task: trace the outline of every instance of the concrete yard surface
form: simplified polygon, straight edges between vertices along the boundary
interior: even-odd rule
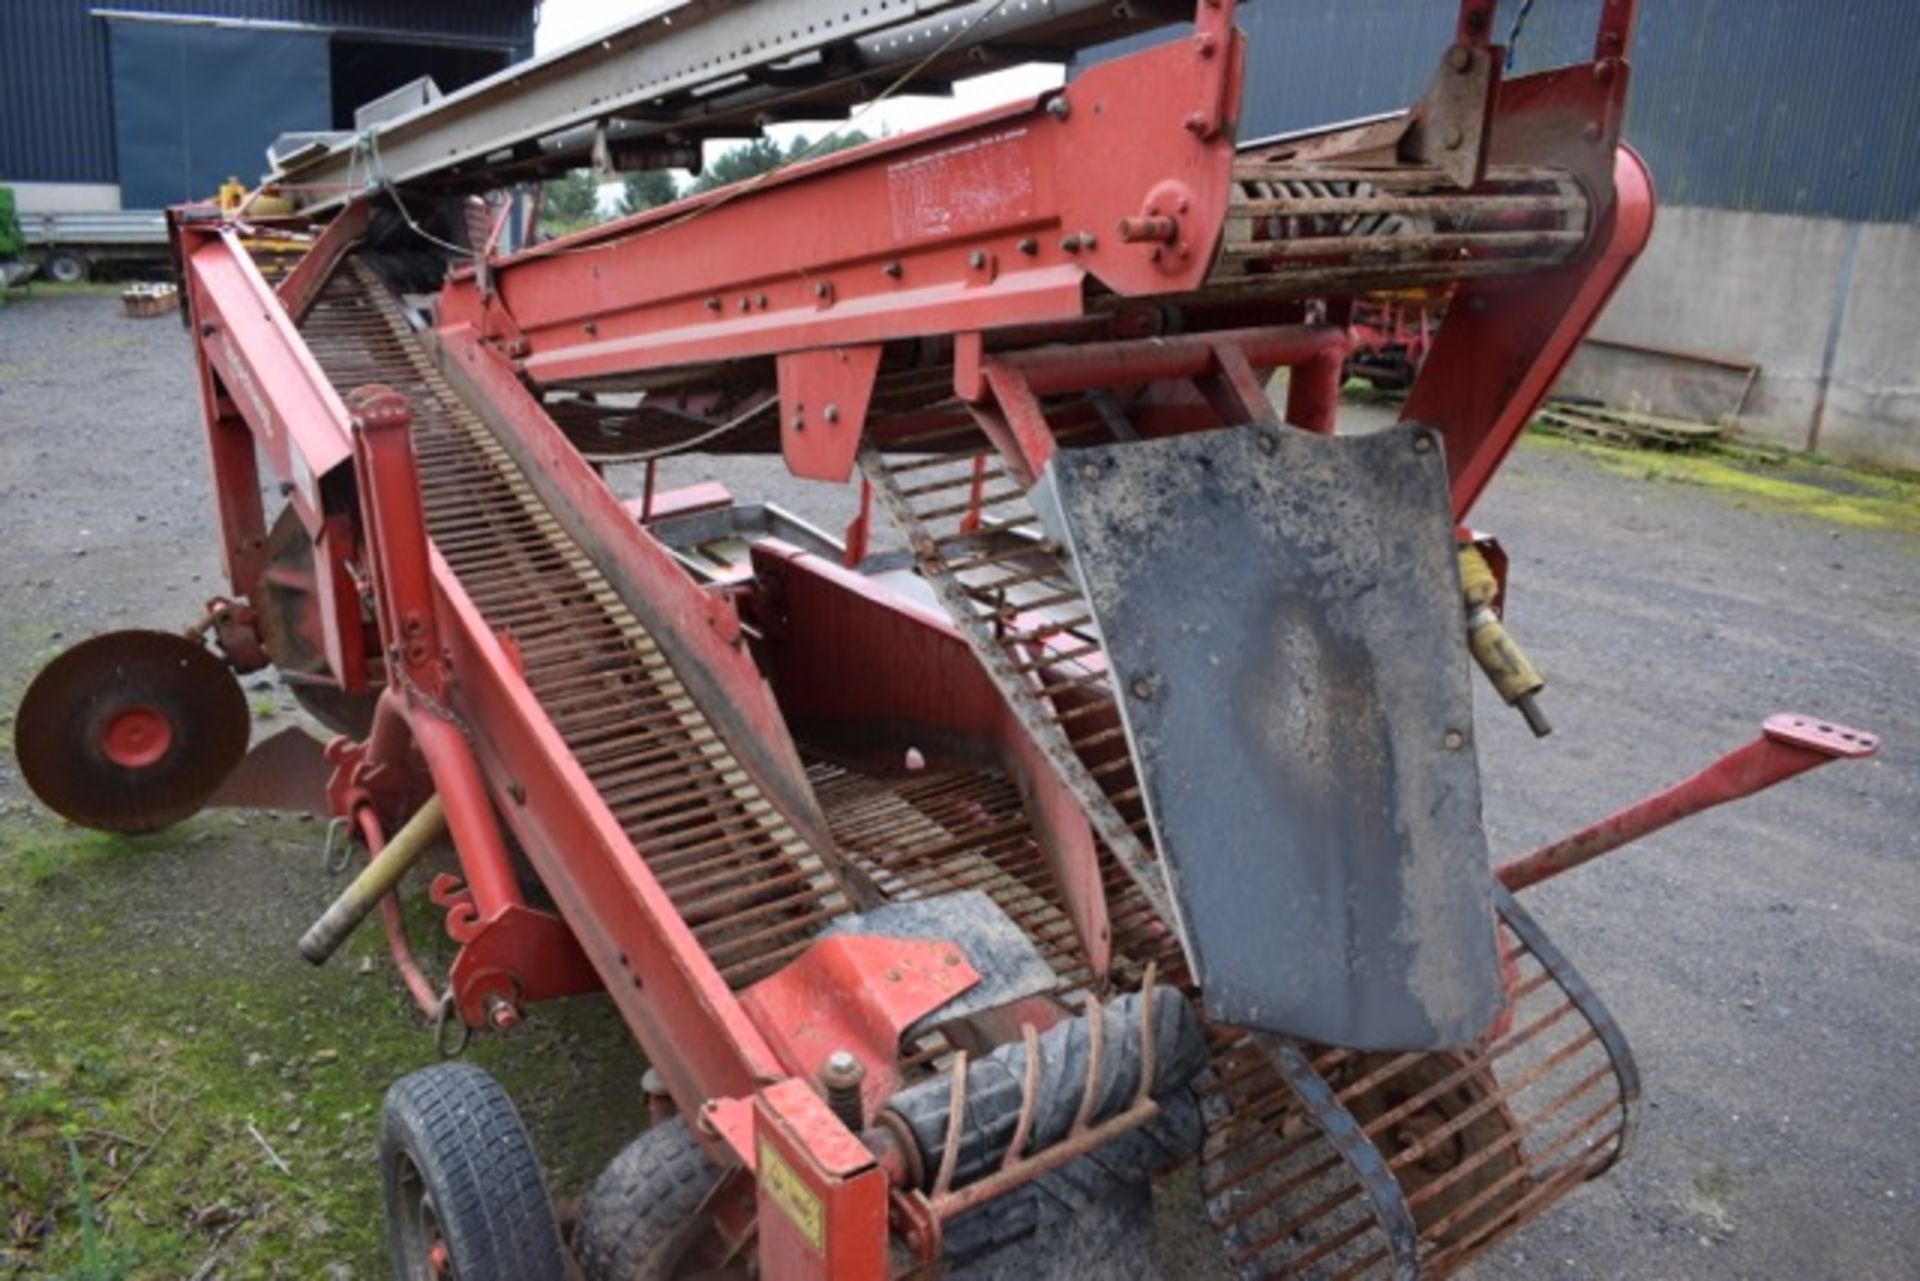
[[[1829,766],[1759,798],[1716,811],[1527,894],[1526,902],[1615,1014],[1635,1048],[1645,1088],[1629,1157],[1476,1264],[1477,1277],[1912,1277],[1920,1247],[1920,487],[1811,465],[1600,450],[1536,436],[1525,439],[1472,518],[1512,555],[1508,624],[1551,681],[1542,701],[1557,731],[1541,742],[1482,689],[1478,728],[1490,839],[1498,859],[1519,854],[1677,779],[1752,736],[1769,711],[1804,711],[1882,733],[1886,745],[1870,762]],[[293,943],[338,887],[321,868],[321,824],[219,811],[138,841],[87,834],[53,819],[27,794],[9,750],[0,754],[0,1276],[384,1277],[373,1126],[387,1081],[434,1056],[371,931],[324,969],[306,965]],[[177,319],[128,320],[110,295],[17,298],[0,315],[0,746],[12,748],[14,706],[39,663],[99,629],[181,626],[221,587],[189,347]],[[473,1054],[507,1083],[528,1117],[557,1195],[574,1196],[642,1120],[638,1054],[601,1001],[538,1009],[511,1037],[479,1037]],[[790,481],[776,462],[683,458],[664,469],[670,484],[727,475],[743,498],[771,498],[836,531],[851,510],[849,490]],[[1221,1276],[1225,1265],[1177,1180],[1161,1219],[1170,1274]],[[249,676],[248,696],[261,731],[296,723],[290,699]],[[414,909],[416,938],[436,932],[430,912]],[[1379,422],[1387,411],[1360,405],[1351,420]]]

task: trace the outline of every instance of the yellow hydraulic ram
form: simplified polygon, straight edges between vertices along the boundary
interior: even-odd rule
[[[1546,683],[1507,632],[1493,605],[1500,587],[1480,548],[1468,543],[1459,548],[1458,557],[1461,582],[1466,605],[1470,650],[1505,702],[1518,708],[1536,737],[1549,735],[1552,728],[1534,698]]]
[[[298,946],[303,957],[317,965],[326,961],[353,930],[398,883],[410,866],[431,846],[445,828],[444,810],[437,794],[427,800],[378,853],[302,937]]]

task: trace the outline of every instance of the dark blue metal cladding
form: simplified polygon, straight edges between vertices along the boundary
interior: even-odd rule
[[[1663,203],[1891,222],[1920,220],[1920,0],[1641,0],[1626,137],[1649,162]],[[1450,0],[1255,0],[1238,10],[1251,44],[1243,138],[1308,127],[1404,107],[1421,94],[1450,35],[1457,6]],[[1517,74],[1590,58],[1599,0],[1535,0],[1517,43]],[[1500,0],[1497,35],[1505,41],[1519,0]]]
[[[116,182],[113,111],[108,46],[109,21],[93,14],[105,10],[288,22],[441,41],[455,41],[511,50],[515,58],[530,54],[536,0],[152,0],[4,0],[0,5],[0,182]]]
[[[265,147],[283,132],[326,128],[330,120],[329,38],[323,33],[218,28],[165,23],[117,22],[111,35],[118,179],[125,208],[161,208],[203,197],[230,176],[250,179],[260,170]]]

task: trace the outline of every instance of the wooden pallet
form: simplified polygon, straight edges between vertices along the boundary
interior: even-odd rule
[[[1653,446],[1671,449],[1689,449],[1714,442],[1726,436],[1728,425],[1692,421],[1609,406],[1549,401],[1535,416],[1534,423],[1547,429],[1615,444],[1634,446]]]

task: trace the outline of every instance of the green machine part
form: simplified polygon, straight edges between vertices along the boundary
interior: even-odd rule
[[[14,195],[10,187],[0,186],[0,259],[17,257],[24,251],[25,241],[16,215]]]

